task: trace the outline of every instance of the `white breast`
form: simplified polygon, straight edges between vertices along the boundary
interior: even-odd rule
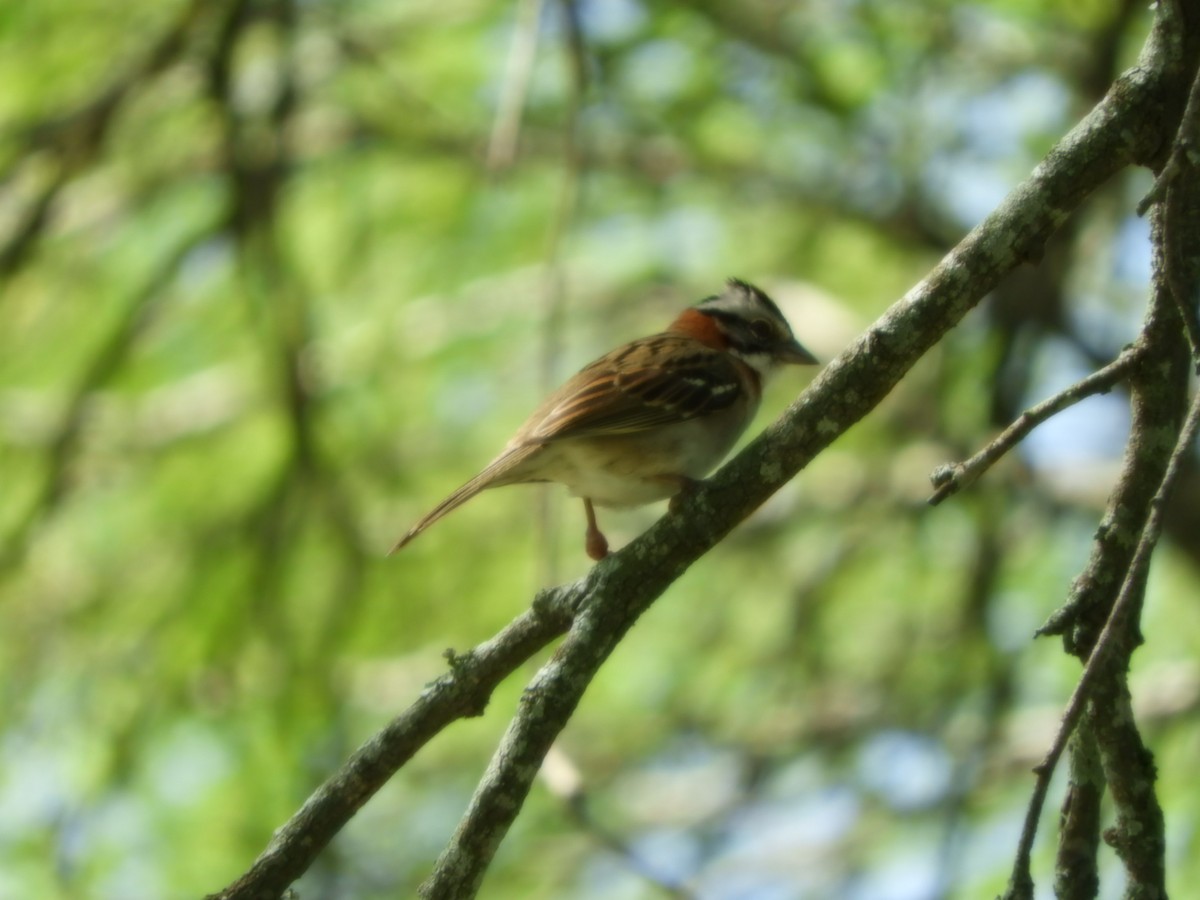
[[[753,411],[740,407],[710,416],[644,432],[621,435],[560,440],[549,444],[539,462],[539,470],[543,477],[566,485],[573,495],[590,499],[599,506],[625,507],[642,505],[671,497],[679,491],[679,478],[702,479],[725,457],[747,425]]]

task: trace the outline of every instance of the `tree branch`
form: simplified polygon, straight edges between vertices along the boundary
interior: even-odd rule
[[[1097,743],[1103,771],[1114,802],[1117,823],[1103,835],[1125,864],[1127,884],[1125,896],[1131,900],[1163,900],[1166,896],[1164,813],[1154,790],[1158,775],[1152,754],[1146,746],[1133,715],[1127,677],[1132,654],[1142,640],[1139,622],[1147,572],[1135,559],[1130,562],[1129,578],[1136,579],[1125,627],[1112,637],[1111,661],[1101,670],[1086,716]],[[1143,459],[1142,468],[1151,474],[1161,466],[1171,434],[1177,434],[1188,394],[1188,345],[1180,325],[1181,309],[1176,291],[1181,279],[1196,294],[1200,269],[1194,264],[1173,272],[1169,258],[1172,236],[1182,226],[1194,234],[1200,225],[1200,208],[1194,204],[1200,184],[1193,166],[1172,187],[1170,193],[1184,192],[1192,204],[1184,218],[1173,217],[1171,207],[1177,196],[1152,217],[1152,240],[1157,252],[1151,308],[1145,334],[1148,346],[1147,364],[1132,377],[1133,433],[1129,456]],[[1200,411],[1200,394],[1183,427],[1183,434],[1162,478],[1168,484],[1191,457]],[[1148,520],[1145,530],[1161,531],[1167,494],[1159,490],[1143,514]],[[1104,590],[1093,591],[1093,600],[1104,595]]]
[[[1025,411],[1003,432],[982,450],[963,463],[942,465],[931,474],[931,480],[936,489],[927,502],[935,507],[948,497],[969,486],[1040,424],[1067,408],[1093,395],[1110,391],[1114,385],[1123,380],[1139,358],[1139,350],[1135,346],[1125,351],[1110,364],[1043,402]]]
[[[1192,354],[1200,367],[1200,313],[1196,310],[1200,298],[1195,289],[1195,275],[1186,271],[1195,264],[1189,249],[1196,247],[1200,220],[1190,212],[1195,209],[1197,173],[1200,168],[1200,70],[1196,71],[1171,152],[1151,190],[1138,205],[1138,213],[1143,215],[1152,204],[1161,203],[1164,208],[1162,247],[1162,267],[1173,298],[1179,309]]]
[[[1190,452],[1200,423],[1200,394],[1180,430],[1180,415],[1187,398],[1186,346],[1179,328],[1178,309],[1162,262],[1166,214],[1161,208],[1154,217],[1152,238],[1159,253],[1147,319],[1139,343],[1145,351],[1131,378],[1133,421],[1122,474],[1113,491],[1089,563],[1072,587],[1072,598],[1038,633],[1063,635],[1067,650],[1087,660],[1085,668],[1068,704],[1059,733],[1039,768],[1005,900],[1025,900],[1033,895],[1029,860],[1039,816],[1054,768],[1075,727],[1091,706],[1089,721],[1105,776],[1117,805],[1119,825],[1109,837],[1124,860],[1131,888],[1138,884],[1138,892],[1126,896],[1165,897],[1162,812],[1153,791],[1155,775],[1152,757],[1143,745],[1132,716],[1126,673],[1133,650],[1141,642],[1138,621],[1150,556],[1161,531],[1164,505],[1180,467]]]
[[[528,658],[564,632],[570,624],[569,606],[541,597],[531,607],[490,640],[462,655],[446,652],[452,669],[427,687],[415,703],[357,750],[342,768],[328,779],[275,835],[268,846],[244,875],[220,893],[209,896],[208,900],[275,900],[308,869],[316,857],[371,796],[424,745],[452,721],[482,714],[495,687]]]
[[[1094,900],[1100,888],[1097,853],[1099,848],[1101,824],[1101,802],[1106,788],[1095,736],[1084,721],[1075,730],[1069,745],[1069,786],[1062,805],[1054,887],[1057,900]]]
[[[1046,756],[1035,770],[1037,777],[1020,840],[1013,872],[1004,900],[1020,900],[1033,897],[1033,885],[1029,868],[1031,849],[1041,811],[1055,767],[1086,707],[1098,680],[1116,660],[1119,645],[1127,636],[1125,629],[1136,626],[1133,614],[1140,604],[1151,555],[1161,532],[1163,508],[1183,459],[1190,450],[1200,427],[1200,394],[1198,394],[1176,443],[1163,477],[1149,505],[1150,513],[1122,582],[1120,591],[1067,706],[1059,732]],[[1131,457],[1130,466],[1136,466],[1140,460]]]

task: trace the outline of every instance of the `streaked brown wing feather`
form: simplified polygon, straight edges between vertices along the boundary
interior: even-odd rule
[[[525,442],[533,443],[606,434],[626,434],[693,419],[727,407],[735,401],[741,383],[734,363],[723,355],[683,336],[657,335],[617,349],[581,371],[554,394],[530,420],[522,436]],[[640,363],[635,368],[628,368],[634,358]]]

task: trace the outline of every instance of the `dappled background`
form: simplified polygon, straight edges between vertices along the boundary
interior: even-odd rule
[[[537,588],[584,572],[581,511],[554,490],[515,488],[482,496],[390,560],[382,555],[411,522],[490,459],[546,390],[609,346],[656,329],[733,274],[759,283],[781,303],[804,344],[828,361],[997,203],[1136,57],[1152,13],[1126,0],[744,3],[593,0],[301,3],[291,0],[58,1],[0,9],[0,637],[0,895],[47,898],[195,898],[234,879],[321,780],[445,668],[442,651],[477,644],[526,607]],[[1150,184],[1144,172],[1111,184],[906,379],[892,397],[689,572],[636,627],[594,683],[483,887],[486,898],[702,898],[894,900],[992,896],[1004,889],[1032,778],[1080,670],[1055,639],[1032,640],[1083,565],[1129,426],[1123,393],[1092,398],[1038,429],[1017,454],[968,491],[930,509],[930,470],[970,454],[1022,410],[1113,358],[1138,331],[1151,268],[1147,225],[1131,211]],[[1200,881],[1200,796],[1193,783],[1200,738],[1200,480],[1190,466],[1153,571],[1133,679],[1135,709],[1158,758],[1174,884]],[[298,886],[306,898],[411,896],[455,824],[523,686],[514,677],[482,717],[450,727],[370,803]],[[662,513],[658,507],[603,517],[610,540],[622,545]],[[768,391],[759,428],[812,377],[791,369]],[[1045,830],[1034,875],[1048,885],[1053,831]],[[565,800],[581,778],[587,809]]]

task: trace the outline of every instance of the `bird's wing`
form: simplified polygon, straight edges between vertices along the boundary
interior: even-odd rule
[[[609,353],[578,373],[549,398],[519,432],[520,443],[544,443],[560,439],[625,434],[681,422],[721,410],[735,403],[745,377],[739,372],[734,360],[685,336],[660,334],[634,342]]]

